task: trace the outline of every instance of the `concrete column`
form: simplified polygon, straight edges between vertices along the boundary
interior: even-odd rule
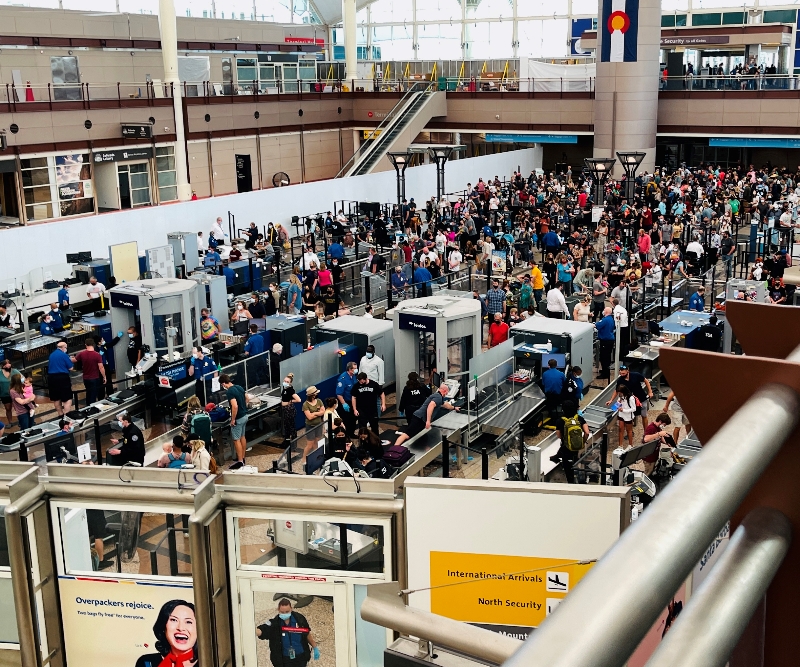
[[[602,0],[598,19],[597,72],[593,110],[594,124],[594,157],[616,157],[616,151],[644,151],[646,156],[639,169],[638,174],[646,170],[651,173],[654,168],[658,109],[659,55],[661,11],[660,0],[639,0],[637,62],[601,62],[602,42],[608,35],[603,26]],[[613,9],[625,10],[625,1],[615,0]],[[619,177],[624,173],[618,161],[614,170],[614,176]]]
[[[175,149],[176,178],[178,199],[182,201],[191,200],[191,189],[188,179],[187,158],[182,98],[182,92],[178,72],[177,47],[177,32],[174,0],[159,0],[159,20],[161,43],[161,48],[165,74],[164,81],[169,84],[173,84],[173,98],[176,140]]]
[[[357,11],[356,4],[356,0],[342,0],[342,11],[345,53],[346,75],[346,79],[350,81],[358,78],[357,67],[357,26],[356,17]]]

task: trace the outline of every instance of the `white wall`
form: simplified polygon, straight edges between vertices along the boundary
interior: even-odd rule
[[[294,232],[289,223],[293,215],[303,216],[332,210],[334,201],[341,200],[391,202],[396,200],[396,175],[391,171],[323,181],[159,206],[13,228],[0,232],[0,243],[4,249],[0,272],[0,285],[4,285],[36,268],[65,262],[65,253],[90,250],[95,258],[108,258],[108,245],[137,241],[140,255],[147,248],[166,245],[166,233],[178,231],[203,232],[206,237],[216,216],[223,217],[223,227],[227,230],[227,211],[234,213],[239,229],[254,221],[260,227],[270,221],[279,222]],[[531,148],[522,150],[448,162],[445,171],[447,191],[459,190],[481,177],[485,180],[496,175],[506,179],[519,167],[524,175],[541,166],[541,149]],[[435,164],[408,168],[406,175],[406,195],[421,203],[435,194]]]

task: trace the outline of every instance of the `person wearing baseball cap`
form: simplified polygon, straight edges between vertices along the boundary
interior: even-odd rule
[[[306,390],[306,398],[301,407],[306,420],[306,442],[303,453],[302,461],[305,461],[308,455],[314,451],[320,438],[324,437],[324,430],[323,419],[325,412],[325,407],[323,402],[319,397],[319,390],[315,385],[311,385]]]

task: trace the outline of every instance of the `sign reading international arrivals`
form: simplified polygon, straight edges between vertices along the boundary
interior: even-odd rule
[[[602,19],[599,27],[602,31],[601,50],[601,62],[636,62],[638,58],[638,47],[637,49],[639,4],[638,0],[603,0],[602,11]]]

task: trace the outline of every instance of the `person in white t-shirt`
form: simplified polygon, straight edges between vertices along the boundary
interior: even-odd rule
[[[459,246],[454,246],[450,253],[448,257],[448,267],[451,272],[456,272],[460,270],[460,265],[463,260],[463,257],[458,247]]]
[[[98,281],[96,277],[92,276],[88,287],[86,293],[88,297],[93,300],[98,299],[105,293],[106,289],[104,285]]]

